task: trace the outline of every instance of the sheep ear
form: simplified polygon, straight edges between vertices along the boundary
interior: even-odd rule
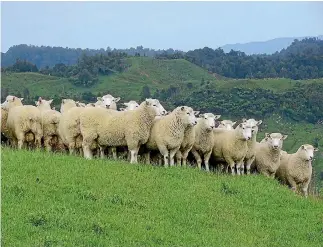
[[[214,119],[216,120],[220,118],[222,116],[220,115],[215,115]]]
[[[203,118],[204,116],[204,114],[199,114],[199,118]]]
[[[200,112],[201,111],[194,111],[194,115],[197,116]]]
[[[314,148],[314,152],[318,151],[319,149],[318,148]]]
[[[305,146],[303,145],[300,146],[302,147],[300,148],[305,149]]]
[[[42,101],[42,97],[38,97],[40,98],[37,100],[41,102]]]
[[[241,123],[240,122],[239,127],[243,127],[243,124]]]
[[[23,101],[24,98],[20,98],[20,101]]]
[[[35,101],[35,105],[37,105],[38,101]]]
[[[182,105],[181,110],[184,111],[185,109],[184,105],[183,107]]]
[[[282,140],[285,140],[288,136],[289,135],[283,135]]]
[[[120,97],[117,97],[117,99],[116,97],[114,101],[117,102],[120,100]]]
[[[14,96],[13,96],[12,99],[14,102],[16,97]]]
[[[146,105],[150,105],[150,102],[148,98],[146,98],[145,103],[146,101]]]
[[[262,120],[259,120],[257,123],[258,127],[261,123],[262,125]]]
[[[233,122],[232,125],[233,126],[238,122]]]
[[[50,101],[49,99],[49,104],[51,104],[53,100],[52,98]]]
[[[102,97],[97,97],[97,101],[103,101]]]
[[[248,119],[244,118],[243,117],[242,122],[246,122],[247,120]]]
[[[270,133],[265,133],[265,137],[269,138],[270,137]]]
[[[126,106],[129,106],[129,103],[122,103]]]

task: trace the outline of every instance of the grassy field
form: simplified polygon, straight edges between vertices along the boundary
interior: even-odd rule
[[[311,197],[307,199],[295,194],[275,181],[259,176],[249,176],[237,177],[209,174],[189,168],[164,168],[110,161],[95,160],[89,161],[82,158],[40,152],[18,151],[2,148],[2,241],[2,246],[272,246],[323,246],[323,200]]]

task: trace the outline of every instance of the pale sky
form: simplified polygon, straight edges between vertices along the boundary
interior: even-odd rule
[[[214,48],[227,44],[238,43],[244,43],[252,41],[264,41],[275,38],[284,37],[318,36],[323,34],[323,2],[1,2],[1,52],[6,52],[10,46],[21,44],[43,45],[79,48],[125,48],[135,47],[141,45],[148,48],[161,49],[171,48],[186,51],[192,49],[202,48],[206,46]]]

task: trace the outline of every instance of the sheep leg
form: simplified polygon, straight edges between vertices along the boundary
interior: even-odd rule
[[[116,147],[111,147],[113,159],[117,159],[117,154]]]
[[[147,151],[144,155],[146,164],[150,164],[150,151]]]
[[[99,146],[100,153],[100,157],[101,159],[105,159],[106,158],[105,151],[105,147],[103,146]]]
[[[235,163],[232,158],[228,157],[224,159],[226,160],[226,161],[231,170],[231,174],[234,175],[235,175]]]
[[[52,148],[50,144],[51,138],[50,136],[46,136],[48,137],[44,137],[44,145],[47,152],[53,151],[52,150]]]
[[[167,167],[168,167],[169,164],[168,160],[169,156],[168,148],[167,150],[166,146],[162,145],[159,145],[158,148],[161,154],[164,158],[164,166]]]
[[[131,154],[131,158],[130,162],[131,164],[138,163],[137,159],[137,155],[139,150],[139,148],[135,149],[132,149],[130,150]]]
[[[209,160],[212,153],[212,149],[209,153],[204,154],[204,161],[207,173],[208,172],[210,171],[209,166]]]
[[[250,172],[251,166],[255,159],[255,157],[254,157],[250,159],[249,158],[246,162],[246,165],[247,175],[250,175]]]
[[[169,155],[170,162],[170,166],[174,166],[174,157],[176,153],[178,150],[179,149],[172,149],[174,150],[170,150]]]
[[[17,136],[18,145],[18,149],[22,149],[23,147],[23,146],[25,139],[25,134],[21,132],[22,133],[19,133],[15,136]]]
[[[191,151],[195,158],[199,169],[200,171],[202,168],[201,166],[202,160],[199,154],[195,148],[193,147],[191,150]]]
[[[187,166],[187,159],[190,149],[189,150],[185,150],[182,155],[183,155],[182,158],[182,166],[185,167]]]
[[[238,161],[236,165],[237,169],[237,175],[241,175],[242,174],[243,176],[244,172],[244,159],[240,160],[239,163]]]
[[[179,149],[176,153],[175,158],[176,156],[176,165],[181,166],[182,164],[182,153]]]
[[[308,188],[310,181],[309,179],[308,181],[304,183],[303,182],[301,186],[304,197],[307,198],[308,196]]]

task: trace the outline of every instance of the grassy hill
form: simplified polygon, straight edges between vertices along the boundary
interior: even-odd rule
[[[198,110],[209,107],[211,105],[217,105],[218,101],[210,102],[206,100],[207,106],[204,106],[201,98],[196,98],[195,92],[200,91],[207,91],[210,89],[230,95],[233,88],[239,88],[249,90],[264,89],[277,94],[296,88],[300,85],[319,84],[323,84],[323,79],[306,80],[276,79],[252,79],[248,80],[244,79],[239,80],[224,78],[217,75],[212,75],[202,68],[182,59],[166,60],[161,60],[144,57],[131,57],[126,59],[131,66],[125,72],[109,76],[102,76],[97,84],[88,88],[75,86],[65,78],[59,78],[47,75],[43,75],[36,73],[2,73],[1,84],[1,90],[7,89],[8,93],[16,95],[19,93],[24,97],[24,91],[28,89],[30,99],[35,100],[40,96],[47,98],[51,98],[55,97],[56,106],[59,106],[61,98],[68,98],[81,99],[83,93],[90,92],[96,95],[102,95],[106,93],[121,97],[121,101],[136,100],[140,101],[142,86],[149,86],[152,96],[156,90],[166,90],[172,87],[178,88],[179,92],[174,95],[169,99],[163,100],[167,109],[172,109],[178,105],[176,102],[186,98],[195,98],[195,102],[190,104]],[[281,132],[289,135],[284,145],[285,151],[293,152],[297,150],[299,146],[305,143],[318,144],[319,148],[323,151],[323,125],[311,124],[304,121],[290,121],[282,118],[278,115],[262,116],[263,123],[260,128],[259,141],[263,138],[265,132]],[[323,175],[323,158],[322,154],[318,154],[315,163],[316,176],[319,178],[321,172]],[[222,114],[224,118],[229,118],[240,119],[240,117],[233,117]],[[246,103],[246,98],[241,100]],[[241,106],[238,103],[238,110]]]
[[[248,176],[236,177],[210,174],[189,168],[166,168],[109,161],[95,160],[89,161],[82,158],[40,152],[18,151],[2,148],[2,213],[2,246],[224,246],[309,246],[322,246],[323,240],[322,228],[323,222],[322,200],[310,197],[306,199],[298,195],[294,195],[290,190],[274,181],[260,176]]]

